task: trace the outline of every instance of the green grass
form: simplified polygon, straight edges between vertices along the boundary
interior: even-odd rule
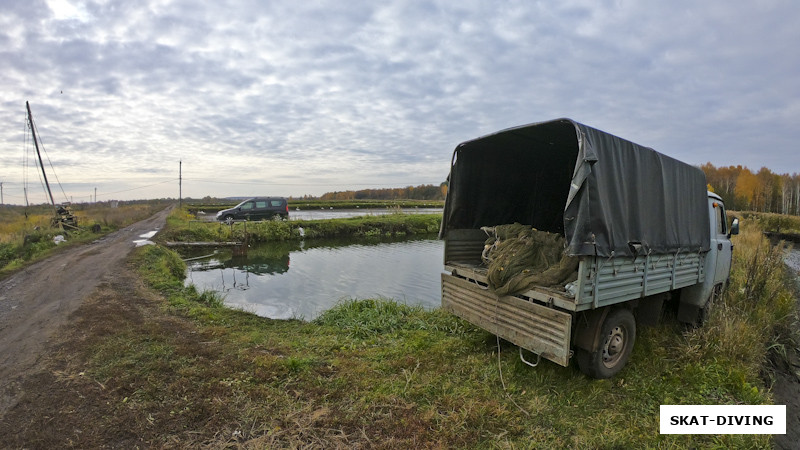
[[[688,330],[669,317],[657,327],[642,329],[629,365],[611,380],[589,380],[573,366],[565,368],[546,361],[533,370],[520,362],[515,348],[440,310],[429,311],[383,299],[344,301],[312,322],[270,320],[221,306],[219,298],[183,286],[182,263],[174,253],[154,245],[137,249],[135,262],[145,280],[168,299],[168,312],[193,322],[190,341],[179,336],[142,330],[122,333],[95,350],[88,372],[102,381],[113,380],[121,405],[133,411],[146,428],[149,413],[165,437],[191,430],[204,445],[230,445],[229,435],[250,447],[351,446],[377,447],[564,448],[771,448],[769,435],[659,435],[659,406],[663,404],[770,404],[771,395],[762,378],[769,352],[789,342],[788,329],[795,301],[787,287],[779,250],[772,249],[752,221],[745,221],[735,244],[735,261],[729,290],[704,327]]]
[[[341,219],[317,220],[291,220],[287,221],[275,220],[251,222],[238,222],[231,226],[223,223],[194,221],[194,216],[185,210],[175,210],[169,215],[166,229],[159,233],[156,238],[160,242],[174,241],[179,242],[192,242],[213,241],[220,242],[244,240],[246,232],[251,242],[287,241],[292,240],[330,238],[345,236],[370,237],[419,235],[437,233],[441,222],[441,214],[391,214],[376,216],[365,216]]]
[[[734,214],[744,220],[757,223],[761,230],[771,232],[800,234],[800,217],[781,214],[769,213],[741,212]]]
[[[358,200],[306,200],[298,199],[289,201],[290,210],[297,208],[301,210],[318,209],[357,209],[364,208],[368,209],[373,208],[377,209],[394,208],[440,208],[444,206],[444,200],[415,200],[411,199],[377,200],[370,199]]]

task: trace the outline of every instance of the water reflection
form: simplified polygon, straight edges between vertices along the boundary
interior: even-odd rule
[[[225,294],[225,304],[253,312],[262,316],[281,319],[296,318],[312,319],[341,299],[385,297],[430,308],[438,307],[440,302],[440,275],[442,267],[442,242],[434,239],[373,240],[369,241],[338,240],[315,240],[307,242],[274,243],[250,247],[247,257],[233,256],[231,249],[222,249],[212,254],[203,255],[202,249],[184,253],[184,258],[195,258],[188,261],[187,283],[193,283],[200,289],[213,290]]]
[[[187,262],[191,271],[206,271],[216,269],[224,269],[229,268],[257,275],[264,275],[279,274],[288,271],[290,262],[290,253],[267,256],[263,255],[243,256],[233,255],[231,251],[219,250],[214,253],[208,255],[204,257],[191,257]]]

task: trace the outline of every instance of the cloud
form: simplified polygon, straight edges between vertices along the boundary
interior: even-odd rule
[[[537,3],[514,1],[498,4],[474,1],[456,2],[215,2],[199,5],[184,1],[52,0],[9,3],[0,17],[0,54],[6,66],[0,76],[0,120],[7,125],[0,133],[4,155],[22,151],[25,101],[29,100],[60,179],[76,183],[101,182],[106,193],[174,178],[178,161],[200,181],[204,190],[190,195],[234,195],[250,187],[232,181],[261,182],[266,193],[303,195],[367,185],[378,187],[441,182],[446,175],[452,150],[460,142],[510,126],[567,116],[695,164],[766,166],[777,172],[800,172],[800,156],[793,148],[800,132],[795,127],[800,107],[800,58],[786,44],[800,40],[800,5],[780,0],[731,6],[726,2],[672,2],[667,4],[618,1]],[[13,158],[0,155],[0,179],[17,181],[20,176]],[[152,190],[134,190],[121,194],[133,199],[146,192],[174,196],[173,187],[156,185]]]

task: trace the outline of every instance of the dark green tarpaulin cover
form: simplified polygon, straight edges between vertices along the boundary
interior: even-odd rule
[[[701,170],[650,149],[568,119],[559,119],[509,129],[459,144],[454,151],[440,236],[444,238],[449,230],[478,228],[518,222],[546,231],[565,235],[568,254],[601,256],[673,253],[683,251],[708,251],[710,245],[709,222],[705,176]]]

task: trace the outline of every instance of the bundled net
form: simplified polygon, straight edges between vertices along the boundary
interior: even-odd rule
[[[516,294],[527,291],[534,286],[554,287],[577,279],[578,258],[565,253],[565,238],[559,234],[540,231],[525,225],[515,223],[482,228],[489,236],[485,244],[482,256],[483,263],[488,267],[488,283],[491,290],[499,296]]]

